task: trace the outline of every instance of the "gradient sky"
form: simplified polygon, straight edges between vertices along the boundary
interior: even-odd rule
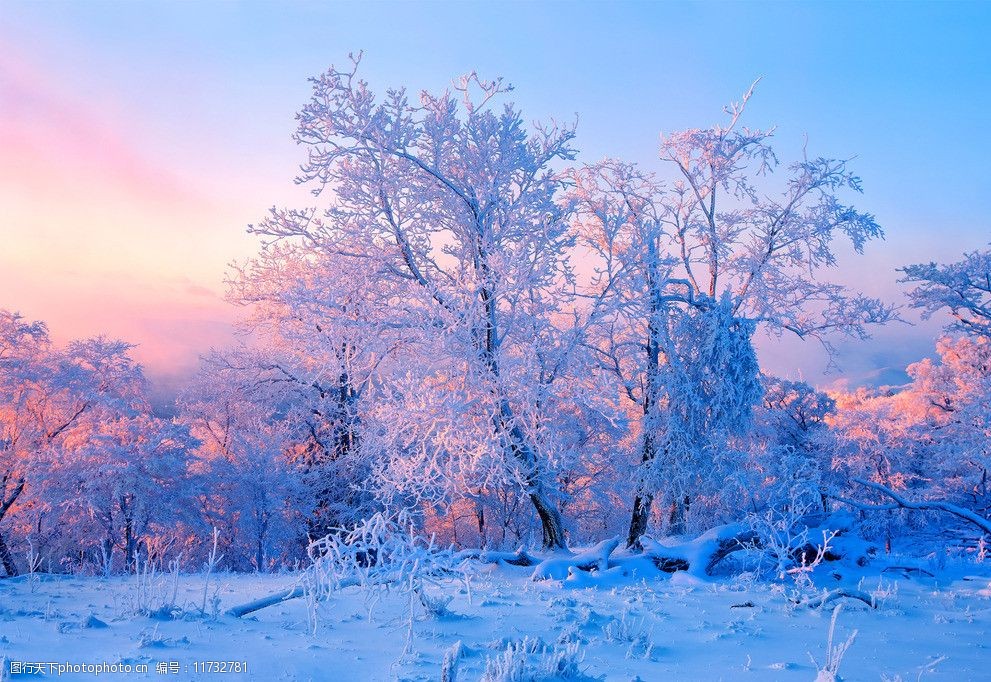
[[[290,182],[303,155],[290,140],[294,113],[308,98],[307,77],[345,60],[349,51],[365,50],[363,73],[379,91],[391,84],[436,89],[468,70],[503,76],[517,87],[513,97],[533,119],[578,117],[581,161],[617,156],[655,166],[658,133],[719,122],[722,105],[738,97],[756,77],[763,76],[745,122],[754,127],[777,125],[777,149],[783,162],[796,157],[807,134],[809,153],[852,158],[866,189],[857,207],[874,212],[889,236],[861,258],[844,258],[835,278],[898,303],[903,301],[895,267],[910,262],[951,259],[991,242],[991,199],[987,170],[991,153],[991,4],[924,3],[443,3],[26,2],[0,2],[0,305],[48,322],[57,339],[105,333],[138,343],[137,356],[166,393],[188,376],[203,350],[231,342],[233,313],[223,299],[226,266],[256,250],[243,228],[275,203],[307,202],[307,194]],[[842,346],[842,376],[855,383],[897,380],[893,370],[930,352],[938,322],[880,330],[873,341]],[[762,343],[762,360],[771,371],[826,384],[823,352],[813,344],[792,341]]]

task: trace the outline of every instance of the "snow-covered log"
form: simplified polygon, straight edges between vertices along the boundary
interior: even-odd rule
[[[659,570],[666,573],[682,571],[699,576],[711,575],[717,565],[731,554],[744,549],[760,549],[762,545],[760,535],[746,524],[730,524],[712,529],[688,542],[668,544],[646,535],[641,538],[643,553],[636,555],[613,555],[619,545],[619,539],[606,540],[583,552],[572,555],[554,555],[539,562],[521,550],[508,556],[519,560],[510,563],[521,566],[536,565],[532,576],[534,580],[554,579],[563,580],[579,571],[589,572],[594,571],[602,572],[619,567],[630,567],[634,562],[647,559]],[[804,557],[814,556],[821,548],[811,542],[794,550],[795,560],[800,563]],[[827,562],[840,559],[843,553],[835,548],[827,548],[823,557]],[[490,553],[489,560],[499,555]]]
[[[227,609],[226,614],[234,617],[239,618],[259,610],[305,596],[306,591],[303,585],[299,584],[284,591],[269,595],[250,602]],[[338,589],[359,585],[359,580],[355,578],[350,578],[339,581]]]
[[[740,550],[757,546],[760,542],[757,534],[751,529],[741,524],[731,524],[711,529],[694,540],[680,544],[668,545],[648,536],[644,536],[641,540],[645,555],[649,557],[660,570],[667,572],[682,570],[698,575],[708,575],[724,559],[732,553]]]
[[[668,573],[684,571],[698,575],[709,575],[720,562],[734,552],[744,549],[759,546],[759,538],[755,532],[742,524],[732,524],[711,529],[694,540],[678,544],[666,544],[649,536],[641,536],[643,554],[612,556],[620,544],[618,538],[606,540],[583,552],[572,555],[550,557],[540,562],[535,568],[532,576],[534,580],[554,579],[563,580],[577,571],[595,571],[602,572],[626,565],[638,559],[647,559],[659,570]]]
[[[577,554],[551,557],[542,561],[536,566],[532,575],[532,580],[564,580],[573,570],[605,572],[610,566],[610,556],[617,548],[620,542],[619,538],[613,538],[601,542],[589,549]]]
[[[486,550],[482,549],[469,549],[460,551],[456,555],[457,560],[475,560],[484,564],[505,564],[522,567],[527,567],[534,566],[541,562],[541,559],[533,557],[521,546],[516,552],[510,552]]]
[[[304,594],[304,590],[302,586],[297,586],[284,591],[263,597],[253,601],[233,607],[226,612],[228,615],[239,618],[261,609],[276,605],[290,600],[302,597]]]
[[[608,571],[621,571],[634,570],[634,565],[645,560],[662,572],[671,573],[682,571],[699,576],[709,576],[718,564],[732,553],[740,550],[760,547],[760,538],[756,532],[744,524],[731,524],[712,529],[694,539],[684,543],[668,544],[648,536],[641,537],[643,553],[614,555],[620,544],[620,538],[611,538],[578,553],[559,552],[543,557],[535,557],[522,548],[512,552],[467,549],[451,555],[451,563],[459,564],[466,561],[527,567],[534,567],[531,580],[579,580],[588,573],[604,574]],[[227,613],[235,617],[241,617],[258,610],[304,596],[305,592],[301,585],[230,609]],[[362,580],[350,578],[335,581],[335,590],[360,584]],[[862,597],[852,594],[826,595],[819,605],[843,596]],[[795,551],[814,553],[819,549],[810,544]],[[383,572],[379,580],[390,581],[392,573]]]
[[[815,597],[801,601],[797,601],[794,603],[803,604],[811,608],[818,608],[838,599],[843,598],[848,598],[860,600],[872,608],[877,608],[876,602],[873,596],[861,590],[837,588],[824,593]]]

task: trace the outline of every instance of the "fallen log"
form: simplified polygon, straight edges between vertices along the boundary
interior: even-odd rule
[[[736,551],[761,547],[757,532],[741,524],[732,524],[712,529],[690,541],[678,544],[665,544],[647,535],[641,537],[642,553],[613,556],[620,544],[620,538],[611,538],[577,554],[557,554],[543,558],[533,556],[521,547],[515,552],[506,552],[472,549],[457,552],[454,556],[459,560],[534,568],[531,580],[566,580],[577,575],[593,573],[601,574],[646,559],[662,572],[671,573],[682,571],[702,577],[710,575],[719,563]],[[306,592],[301,584],[288,589],[230,609],[226,613],[236,618],[304,596]],[[347,578],[336,585],[338,589],[360,584],[356,578]],[[795,552],[815,552],[815,545],[809,544]],[[840,555],[828,554],[827,560]]]
[[[613,538],[601,542],[589,549],[574,555],[557,555],[546,559],[537,564],[531,577],[532,580],[564,580],[572,569],[588,572],[595,571],[604,572],[610,568],[610,556],[617,548],[620,542],[619,538]]]
[[[651,559],[659,570],[670,573],[684,571],[701,576],[711,575],[715,567],[732,553],[745,549],[759,547],[760,543],[757,533],[742,524],[731,524],[712,529],[689,542],[674,545],[664,544],[649,536],[642,536],[641,541],[644,555]]]
[[[534,566],[540,563],[541,559],[533,557],[522,547],[513,552],[496,551],[481,549],[474,549],[462,550],[456,554],[456,558],[468,560],[476,560],[484,564],[505,564],[522,567],[527,567]]]
[[[850,598],[862,601],[872,608],[876,609],[877,605],[873,596],[860,590],[838,588],[809,599],[803,600],[793,600],[797,604],[803,604],[811,608],[819,608],[833,601],[843,598]]]
[[[225,612],[226,614],[234,617],[239,618],[264,608],[272,606],[294,599],[304,596],[305,592],[303,586],[298,585],[285,591],[263,597],[251,602],[233,607]]]
[[[523,567],[535,566],[541,561],[531,556],[521,547],[515,552],[503,552],[475,549],[464,550],[456,554],[455,558],[459,560],[474,560],[482,563],[505,564]],[[228,609],[225,614],[239,618],[259,610],[273,606],[305,596],[306,591],[303,585],[298,584],[290,588]],[[340,580],[336,586],[337,590],[361,584],[359,579],[351,577]],[[377,559],[361,565],[365,566],[377,564]]]
[[[298,584],[293,587],[281,592],[266,596],[250,602],[230,608],[224,613],[234,617],[239,618],[262,609],[306,596],[306,589],[302,584]],[[349,578],[340,581],[337,586],[338,589],[359,585],[359,580],[355,578]]]

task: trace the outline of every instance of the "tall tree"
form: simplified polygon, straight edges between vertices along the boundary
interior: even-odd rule
[[[675,180],[669,186],[630,165],[610,161],[587,169],[579,175],[576,188],[586,226],[595,237],[589,241],[600,258],[597,285],[620,278],[622,285],[614,285],[615,309],[628,313],[615,315],[595,346],[606,366],[611,367],[643,415],[642,468],[650,471],[663,451],[658,446],[652,411],[669,412],[671,395],[660,383],[662,374],[679,381],[685,377],[667,372],[665,350],[671,328],[661,321],[676,311],[693,316],[719,310],[727,333],[749,346],[750,331],[760,327],[776,335],[788,330],[802,338],[817,338],[831,354],[830,333],[863,338],[871,325],[893,320],[894,308],[819,278],[818,273],[835,265],[835,240],[845,236],[859,254],[868,241],[884,235],[872,216],[840,203],[841,190],[861,191],[861,183],[843,160],[806,158],[790,166],[783,193],[775,197],[758,186],[760,179],[778,164],[769,142],[773,130],[752,130],[739,125],[752,88],[740,103],[727,107],[728,124],[705,129],[692,129],[662,137],[660,156],[673,169]],[[646,527],[654,491],[642,476],[627,540],[633,544]],[[735,390],[754,383],[754,375],[737,372],[744,385],[724,387],[731,403],[748,392]],[[711,366],[707,372],[743,369],[749,362],[746,351],[725,367]],[[683,396],[700,395],[698,386]],[[684,499],[674,499],[673,505],[684,506]]]
[[[459,81],[455,93],[423,94],[413,103],[404,89],[388,90],[380,100],[356,74],[358,63],[348,70],[332,69],[314,80],[313,100],[300,112],[296,139],[309,150],[301,181],[316,183],[315,194],[328,189],[333,198],[325,211],[277,211],[255,231],[280,239],[297,238],[312,249],[347,259],[376,278],[391,302],[390,321],[435,356],[421,366],[421,386],[459,385],[467,402],[485,413],[485,431],[464,434],[498,461],[523,488],[540,518],[545,547],[564,547],[566,542],[548,462],[532,419],[539,400],[560,376],[568,343],[555,325],[555,314],[568,307],[570,270],[565,256],[570,243],[567,212],[554,200],[563,183],[554,162],[573,158],[572,128],[538,127],[528,132],[521,112],[509,104],[499,108],[493,103],[509,89],[498,82],[485,82],[473,75]],[[540,375],[521,348],[544,344],[546,372]]]
[[[390,317],[393,307],[389,292],[364,263],[332,253],[312,249],[309,245],[282,241],[264,246],[259,256],[238,269],[232,281],[229,299],[251,311],[244,324],[263,348],[258,352],[230,352],[216,355],[203,367],[209,373],[223,372],[260,410],[266,404],[271,420],[280,414],[292,442],[293,462],[302,470],[314,498],[309,506],[309,534],[318,538],[369,513],[369,463],[362,436],[368,429],[370,396],[396,364],[396,355],[403,347],[403,324]]]

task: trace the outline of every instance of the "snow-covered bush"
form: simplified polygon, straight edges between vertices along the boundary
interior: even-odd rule
[[[801,592],[812,587],[811,574],[824,560],[829,550],[831,541],[837,536],[838,531],[819,528],[816,522],[821,520],[818,501],[798,492],[792,495],[790,503],[771,507],[759,513],[753,512],[746,516],[745,523],[754,531],[756,538],[751,546],[765,565],[770,565],[775,579],[780,580],[790,578]],[[759,564],[755,569],[760,571],[765,567]]]
[[[160,571],[156,561],[136,551],[130,563],[132,567],[132,574],[125,586],[126,590],[121,600],[124,616],[143,616],[161,620],[170,620],[180,617],[185,609],[180,605],[178,596],[180,579],[181,554],[168,563],[167,571]]]
[[[438,548],[431,539],[419,535],[409,515],[403,511],[393,515],[379,512],[349,529],[342,529],[310,544],[308,550],[312,563],[308,570],[314,577],[319,589],[329,592],[348,586],[357,585],[366,588],[379,588],[388,589],[411,582],[416,589],[421,589],[424,583],[447,577],[462,577],[467,569],[467,563],[452,550]]]
[[[484,673],[480,682],[534,682],[583,681],[588,679],[580,669],[584,657],[577,643],[550,646],[537,639],[525,637],[521,640],[509,642],[504,651],[495,657],[487,659]]]
[[[856,479],[880,485],[912,501],[943,501],[987,520],[991,504],[991,451],[988,447],[991,425],[987,404],[991,398],[991,339],[979,336],[959,338],[946,337],[937,341],[937,358],[912,364],[907,369],[912,382],[897,389],[866,389],[836,394],[838,410],[830,422],[839,442],[832,466],[850,482],[842,491],[842,497],[852,501],[853,508],[866,509],[881,505],[883,513],[866,514],[863,528],[868,535],[883,538],[889,549],[899,537],[929,535],[926,549],[933,550],[949,540],[957,544],[961,535],[975,541],[983,534],[944,515],[937,518],[931,511],[910,511],[892,504],[892,498],[877,487],[855,483]]]
[[[646,618],[634,616],[628,608],[623,610],[619,618],[611,618],[602,626],[602,633],[606,642],[621,644],[628,646],[626,655],[627,659],[642,658],[649,658],[653,649],[653,644],[651,640],[651,633],[646,624]]]
[[[448,578],[464,581],[471,579],[468,561],[451,550],[437,547],[432,539],[419,535],[409,515],[403,512],[392,515],[380,512],[348,529],[340,529],[309,545],[310,564],[300,580],[310,609],[311,627],[316,628],[316,605],[332,596],[335,591],[355,585],[365,591],[370,603],[387,594],[394,594],[403,599],[411,638],[413,623],[418,614],[434,617],[445,617],[451,597],[439,597],[428,593],[428,585],[438,585],[441,579]]]

